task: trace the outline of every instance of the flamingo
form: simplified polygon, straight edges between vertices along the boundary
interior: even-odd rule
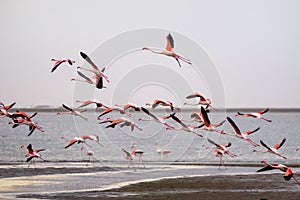
[[[260,146],[261,145],[257,144],[249,138],[247,136],[259,130],[260,129],[259,127],[253,130],[242,132],[240,130],[233,120],[229,117],[227,117],[227,119],[230,124],[235,131],[235,134],[225,133],[227,132],[223,131],[220,133],[225,134],[237,137],[243,139],[247,141],[252,145],[255,147]]]
[[[133,157],[130,152],[128,152],[124,147],[120,150],[124,152],[125,156],[126,159],[130,161],[129,166],[128,164],[128,168],[129,168],[131,164],[134,168]],[[135,170],[136,172],[136,169]]]
[[[276,169],[281,170],[279,171],[285,172],[284,177],[285,180],[287,181],[291,179],[292,178],[293,178],[295,182],[299,185],[300,185],[300,184],[297,180],[294,175],[296,175],[292,172],[291,168],[288,167],[282,164],[271,164],[267,162],[265,160],[261,161],[261,162],[265,164],[264,167],[256,171],[256,172],[260,172]]]
[[[168,127],[166,128],[173,129],[174,129],[174,127],[168,124],[165,120],[166,119],[170,117],[171,116],[166,116],[158,117],[151,113],[150,111],[143,107],[141,107],[142,111],[147,114],[150,118],[151,119],[147,119],[139,118],[138,121],[154,121],[158,123],[160,123],[166,126]]]
[[[230,150],[226,149],[232,145],[230,142],[226,144],[218,144],[216,143],[212,140],[208,138],[207,137],[208,142],[214,145],[215,145],[216,148],[223,151],[225,153],[223,154],[228,154],[229,156],[233,158],[234,157],[236,157],[236,155],[229,151]]]
[[[135,143],[133,143],[131,147],[132,150],[131,155],[136,156],[140,157],[139,158],[139,163],[143,164],[144,168],[145,168],[145,167],[142,157],[144,153],[143,150],[137,149],[135,145],[137,144]]]
[[[102,107],[107,108],[109,107],[105,105],[99,101],[95,99],[89,99],[84,101],[80,100],[76,100],[77,103],[83,103],[79,106],[77,107],[79,108],[84,107],[90,105],[90,104],[94,104],[96,105],[96,109],[97,109]]]
[[[152,52],[152,53],[165,55],[171,57],[173,57],[178,63],[179,67],[181,67],[181,65],[179,61],[180,60],[189,64],[192,65],[191,61],[189,59],[185,58],[178,54],[174,52],[173,47],[174,49],[174,40],[171,34],[170,33],[166,36],[167,44],[167,45],[165,49],[161,51],[157,51],[149,48],[147,47],[145,47],[141,50],[148,50]]]
[[[22,124],[25,125],[29,126],[29,131],[30,131],[28,135],[26,136],[30,136],[34,131],[36,129],[42,132],[44,132],[43,128],[41,127],[36,123],[30,120],[24,119],[15,119],[11,121],[10,120],[9,124],[13,124],[12,128],[15,128]]]
[[[87,121],[88,119],[81,115],[81,113],[87,111],[85,110],[74,110],[64,104],[62,104],[63,108],[67,109],[68,110],[70,111],[68,112],[58,112],[57,115],[69,114],[80,117],[81,118]]]
[[[211,100],[209,98],[205,98],[204,96],[197,92],[195,92],[191,94],[186,97],[186,99],[199,98],[199,99],[198,103],[194,104],[188,103],[184,103],[184,105],[190,105],[194,106],[199,105],[205,105],[207,109],[209,107],[210,107],[215,110],[217,110],[210,104],[212,104]]]
[[[82,137],[77,137],[77,136],[73,138],[72,138],[66,146],[64,147],[65,149],[75,144],[75,143],[80,144],[80,143],[84,143],[89,146]],[[64,136],[62,136],[61,139],[69,139]]]
[[[263,116],[262,118],[262,114],[263,114],[269,111],[269,108],[266,108],[268,109],[257,111],[259,112],[248,113],[244,113],[236,112],[238,113],[234,116],[240,116],[251,117],[260,119],[264,120],[268,122],[272,122],[272,120],[264,118]]]
[[[170,113],[170,117],[175,121],[181,125],[183,127],[177,128],[170,128],[168,127],[165,129],[170,130],[184,130],[184,131],[193,133],[200,137],[204,137],[203,136],[195,131],[195,129],[202,127],[204,125],[197,126],[193,126],[184,124],[180,119],[175,116],[175,113],[171,114]]]
[[[84,135],[80,137],[84,140],[88,140],[87,139],[95,142],[101,146],[103,146],[100,142],[99,136],[98,136],[95,134],[91,135]]]
[[[89,159],[86,165],[87,167],[89,163],[94,163],[96,159],[95,160],[94,153],[94,152],[90,150],[88,150],[84,147],[81,147],[81,151],[84,151],[84,154],[88,156]]]
[[[191,120],[182,119],[181,121],[187,122],[191,122],[196,121],[194,122],[204,123],[202,119],[199,114],[198,114],[195,112],[191,112],[191,116],[190,114]]]
[[[98,117],[98,119],[101,119],[102,116],[107,114],[115,110],[115,111],[119,111],[121,115],[122,114],[126,114],[124,109],[120,107],[115,106],[113,107],[109,107],[104,110]],[[132,115],[128,114],[126,115],[130,116]]]
[[[137,105],[131,103],[127,103],[129,104],[121,105],[115,104],[115,106],[123,107],[124,110],[131,109],[133,109],[135,111],[141,111],[141,107]]]
[[[118,124],[120,124],[120,126],[121,128],[125,126],[129,126],[131,127],[131,131],[135,130],[133,129],[136,128],[141,131],[143,130],[135,124],[135,123],[130,120],[126,118],[119,118],[117,119],[116,119],[112,121],[111,122],[108,126],[105,127],[108,128],[110,127],[113,128]]]
[[[152,104],[150,103],[146,103],[146,106],[151,106],[152,109],[155,109],[158,105],[170,107],[171,110],[174,111],[174,108],[177,110],[179,110],[181,109],[173,106],[173,103],[169,101],[164,101],[159,99],[155,99]]]
[[[80,52],[81,57],[91,65],[93,69],[89,69],[78,66],[77,69],[80,69],[91,72],[95,74],[94,78],[96,79],[96,88],[101,89],[103,88],[103,77],[107,82],[111,82],[107,79],[109,78],[103,73],[105,70],[105,68],[104,68],[100,71],[98,67],[95,64],[90,58],[90,57],[85,54],[86,53]]]
[[[218,127],[223,125],[225,122],[225,120],[224,120],[219,123],[215,124],[211,124],[211,123],[208,117],[207,112],[201,105],[200,119],[201,118],[204,123],[204,125],[201,129],[200,127],[201,130],[212,131],[220,133],[221,133],[223,132],[217,129]]]
[[[33,159],[36,158],[38,158],[42,160],[43,161],[47,162],[46,160],[42,158],[40,153],[41,151],[45,151],[47,149],[39,149],[33,150],[32,146],[30,143],[27,147],[27,152],[25,152],[25,147],[24,145],[20,145],[22,146],[19,148],[24,149],[24,150],[26,157],[27,157],[26,162],[30,162],[29,163],[28,167],[30,167],[30,164],[33,163],[34,163],[34,167],[36,168],[36,165]]]
[[[53,67],[51,71],[51,73],[55,71],[59,65],[60,66],[62,63],[66,62],[70,65],[74,65],[72,64],[76,62],[75,61],[70,59],[53,59],[53,58],[50,60],[55,62]]]
[[[268,150],[263,151],[257,150],[253,150],[253,152],[262,152],[266,153],[267,152],[272,153],[276,155],[285,159],[287,159],[286,157],[281,155],[281,154],[278,153],[278,149],[285,143],[286,139],[285,137],[281,142],[272,147],[270,147],[267,145],[261,140],[260,141],[261,145],[265,147]]]
[[[167,155],[171,153],[171,151],[167,149],[162,150],[162,149],[157,146],[157,143],[155,143],[156,147],[156,151],[159,155],[163,155],[165,157],[169,156]]]
[[[7,111],[10,109],[17,103],[15,102],[7,106],[5,106],[1,101],[0,108],[0,117],[4,117],[5,116],[9,117],[10,115],[11,114]]]

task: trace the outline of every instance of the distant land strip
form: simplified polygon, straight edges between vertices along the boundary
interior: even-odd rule
[[[10,109],[10,112],[14,112],[14,111],[18,110],[26,112],[57,112],[66,111],[66,109],[59,107],[54,108],[50,107],[39,107],[25,108],[19,107],[21,108],[14,108]],[[212,112],[256,112],[260,110],[265,109],[265,107],[260,107],[262,108],[215,108],[217,109]],[[269,112],[300,112],[300,108],[270,108]],[[199,110],[200,112],[200,106],[196,107],[181,108],[181,111],[176,111],[179,112],[195,112],[195,110]],[[101,108],[97,109],[93,108],[76,108],[74,109],[83,110],[87,110],[87,112],[101,112],[105,109]],[[169,108],[157,108],[155,109],[149,109],[153,112],[171,112]]]

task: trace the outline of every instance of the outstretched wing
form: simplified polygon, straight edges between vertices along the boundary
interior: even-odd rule
[[[93,81],[88,77],[81,72],[79,71],[77,71],[78,75],[85,79],[88,83],[93,84]]]
[[[174,40],[170,33],[166,36],[167,43],[166,50],[171,51],[172,51],[172,50],[174,47]]]
[[[276,144],[273,148],[278,149],[285,143],[286,139],[285,137],[280,143]]]
[[[156,120],[158,120],[158,118],[156,116],[151,113],[150,112],[150,111],[143,107],[141,107],[142,111],[146,113],[148,115]]]
[[[230,124],[238,135],[239,134],[241,133],[240,130],[235,123],[230,117],[227,117],[227,119]]]
[[[175,116],[175,113],[171,114],[170,113],[170,117],[177,122],[182,126],[186,128],[187,128],[187,125],[183,123],[180,119]]]
[[[269,108],[267,108],[267,109],[259,111],[258,113],[263,114],[269,111]]]
[[[87,56],[88,55],[82,52],[80,52],[81,57],[91,65],[95,70],[99,70],[99,69],[90,58],[91,57]]]
[[[211,125],[209,124],[211,124],[206,111],[204,108],[204,107],[201,106],[201,110],[200,114],[202,118],[204,121],[205,126],[207,126],[207,127]]]
[[[70,108],[64,104],[62,104],[63,107],[68,110],[73,112],[74,110]]]

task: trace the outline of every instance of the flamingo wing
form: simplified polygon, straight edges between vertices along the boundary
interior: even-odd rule
[[[98,118],[99,118],[104,115],[112,111],[113,110],[110,106],[109,108],[107,108],[102,112],[103,113],[99,115]]]
[[[272,165],[265,165],[264,167],[256,171],[257,172],[261,172],[275,169],[277,168],[270,166]]]
[[[201,115],[204,122],[205,126],[209,127],[210,125],[211,124],[206,111],[201,105],[201,110],[200,115]]]
[[[232,126],[236,133],[240,135],[241,134],[240,130],[233,120],[229,117],[227,117],[227,119],[231,126]]]
[[[258,113],[261,114],[263,114],[269,111],[269,108],[267,108],[267,109],[259,111]]]
[[[77,71],[78,75],[85,79],[88,83],[93,84],[93,81],[88,77],[81,72],[79,71]]]
[[[103,77],[101,76],[97,76],[96,87],[96,88],[101,89],[102,89],[104,85],[103,84]]]
[[[15,101],[14,103],[13,103],[9,105],[4,107],[5,110],[8,110],[13,107],[16,103]]]
[[[88,55],[82,52],[80,52],[81,57],[91,65],[95,70],[99,70],[99,69],[94,63]]]
[[[180,119],[175,116],[175,113],[171,114],[170,113],[170,117],[177,122],[183,127],[187,128],[189,127],[180,120]]]
[[[142,111],[146,113],[148,115],[156,120],[159,120],[156,116],[151,113],[150,112],[150,111],[143,107],[141,107]]]
[[[220,145],[211,140],[212,139],[207,138],[208,142],[214,145],[219,148],[222,148]]]
[[[55,71],[62,62],[63,64],[63,61],[59,60],[57,61],[56,61],[51,71],[51,73]]]
[[[258,128],[257,128],[253,130],[248,131],[243,134],[245,134],[249,135],[261,129],[260,128],[259,126]]]
[[[27,147],[27,148],[29,152],[29,153],[33,153],[33,149],[31,144],[30,143]]]
[[[261,139],[260,142],[262,145],[263,146],[269,150],[270,151],[272,151],[272,149],[265,144]]]
[[[73,112],[75,111],[64,104],[62,104],[63,108],[64,108],[72,112]]]
[[[273,148],[278,149],[285,143],[286,139],[285,137],[280,143],[276,144]]]
[[[166,50],[171,51],[173,50],[174,46],[174,40],[170,33],[166,36],[167,43]]]
[[[67,148],[71,146],[77,142],[78,142],[78,140],[74,138],[63,148]]]
[[[186,97],[186,99],[196,98],[197,97],[201,97],[199,98],[204,97],[202,95],[197,92],[195,92],[191,94]]]

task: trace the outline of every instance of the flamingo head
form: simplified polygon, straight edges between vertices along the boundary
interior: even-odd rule
[[[225,130],[221,130],[220,133],[221,134],[226,134]]]
[[[80,69],[81,67],[82,66],[77,66],[77,69]]]
[[[75,78],[71,78],[71,81],[75,81],[76,79]]]
[[[149,48],[145,47],[143,48],[141,49],[143,50],[149,50]]]
[[[144,118],[139,118],[138,121],[142,121],[143,119]]]

